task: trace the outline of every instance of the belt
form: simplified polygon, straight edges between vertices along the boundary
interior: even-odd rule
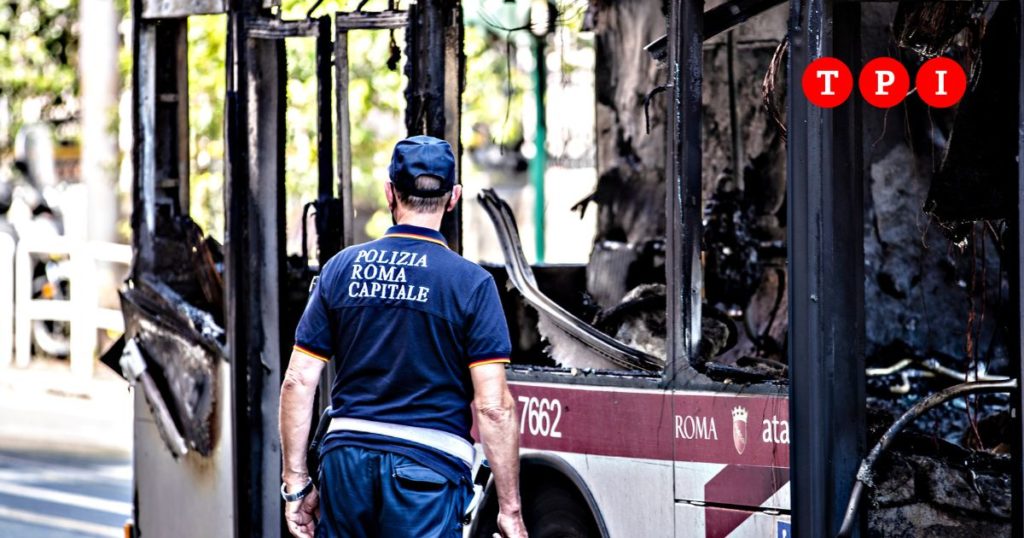
[[[332,418],[328,432],[341,431],[351,431],[383,435],[413,442],[430,447],[450,455],[464,462],[467,466],[472,467],[475,457],[475,450],[472,444],[461,437],[450,433],[434,429],[403,425],[351,418]]]

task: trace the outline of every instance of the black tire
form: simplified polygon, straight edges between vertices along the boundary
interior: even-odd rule
[[[599,538],[600,534],[588,507],[579,493],[559,484],[542,486],[524,496],[524,519],[530,538]]]
[[[70,354],[70,328],[68,322],[44,320],[33,320],[31,334],[36,354],[57,358],[67,358]]]

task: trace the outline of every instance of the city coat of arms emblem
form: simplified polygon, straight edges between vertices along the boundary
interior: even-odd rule
[[[747,445],[747,426],[748,414],[745,408],[737,406],[732,410],[733,426],[733,436],[734,446],[738,454],[742,455]]]

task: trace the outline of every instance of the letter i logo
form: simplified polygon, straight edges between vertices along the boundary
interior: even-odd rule
[[[967,77],[961,65],[950,58],[938,57],[925,62],[918,71],[916,78],[916,84],[918,93],[923,101],[930,106],[936,108],[948,108],[958,103],[965,93],[967,84]]]
[[[822,108],[833,108],[845,102],[853,90],[853,77],[849,68],[841,61],[832,57],[823,57],[815,60],[809,64],[802,76],[802,86],[806,97],[813,104]]]

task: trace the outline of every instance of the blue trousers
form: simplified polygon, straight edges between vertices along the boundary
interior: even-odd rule
[[[324,454],[320,469],[320,517],[316,529],[316,538],[454,538],[462,536],[461,520],[472,491],[467,484],[458,484],[402,455],[350,446],[340,446]]]

